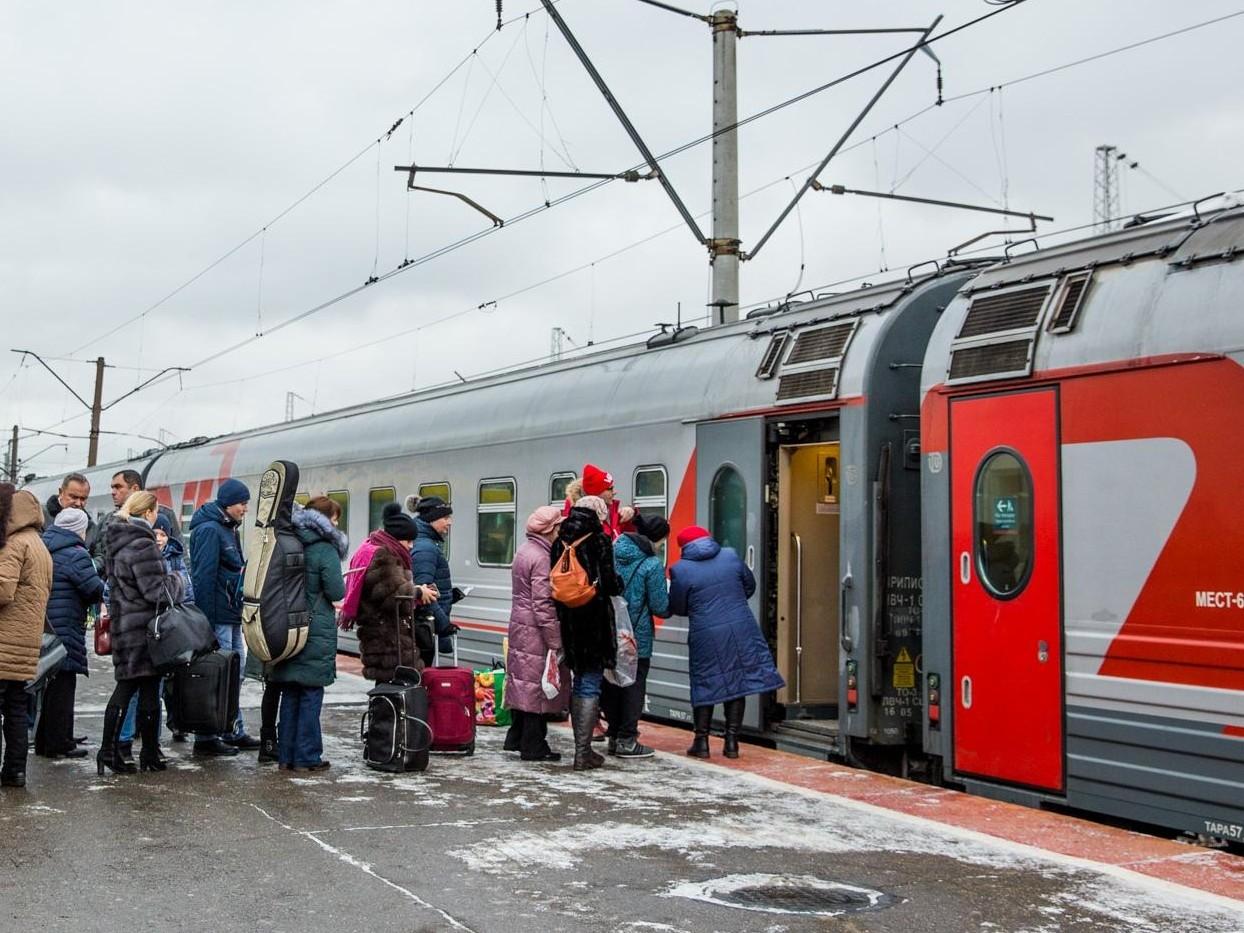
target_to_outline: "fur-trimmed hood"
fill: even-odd
[[[292,523],[305,546],[321,540],[329,541],[335,547],[340,558],[344,559],[348,552],[348,539],[345,533],[332,525],[331,520],[320,511],[295,504],[292,515]]]

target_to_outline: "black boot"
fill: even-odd
[[[110,704],[105,709],[104,727],[99,750],[96,757],[98,775],[103,775],[105,767],[117,774],[132,774],[137,772],[133,763],[125,761],[120,755],[117,738],[120,726],[126,714],[126,708]]]
[[[138,729],[142,744],[139,766],[142,771],[163,771],[167,769],[164,758],[160,753],[158,742],[159,718],[159,711],[139,711],[138,716]]]
[[[694,733],[695,737],[692,744],[687,750],[686,755],[693,757],[707,759],[710,755],[708,740],[713,711],[713,705],[697,706],[693,708]]]
[[[524,717],[529,714],[519,710],[511,710],[511,724],[504,739],[503,750],[507,752],[517,752],[522,750],[522,736],[524,724]]]
[[[723,752],[724,757],[734,759],[739,758],[739,734],[745,710],[746,698],[738,698],[724,703],[725,733]]]
[[[276,763],[279,757],[278,752],[277,736],[275,731],[271,731],[261,728],[260,747],[258,754],[258,763],[263,764]]]
[[[128,741],[117,741],[116,746],[117,752],[122,759],[128,763],[133,764],[133,743],[131,739]]]
[[[592,738],[599,714],[599,700],[595,698],[571,697],[571,718],[575,747],[573,769],[577,771],[596,769],[603,765],[605,759],[591,749]]]

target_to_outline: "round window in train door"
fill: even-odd
[[[954,743],[956,772],[1057,792],[1064,787],[1063,691],[1060,578],[1058,428],[1056,390],[1048,389],[952,400],[951,407],[951,511],[953,646],[955,697]]]

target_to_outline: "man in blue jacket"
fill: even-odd
[[[249,489],[239,480],[229,479],[220,484],[215,501],[207,503],[196,511],[190,522],[190,565],[197,606],[213,625],[220,649],[236,651],[243,662],[245,651],[241,626],[243,557],[238,528],[247,511],[250,498]],[[240,708],[234,732],[225,736],[196,735],[194,749],[195,754],[213,756],[235,755],[240,749],[257,750],[261,742],[246,734]]]
[[[452,636],[457,630],[450,617],[454,600],[450,568],[444,552],[444,538],[452,525],[452,507],[439,497],[430,496],[420,500],[417,505],[415,522],[418,535],[412,549],[412,578],[416,585],[433,585],[438,592],[438,600],[427,607],[433,616],[435,632],[439,638],[438,649],[441,654],[449,654],[453,649]]]

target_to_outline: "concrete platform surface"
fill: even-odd
[[[677,753],[687,734],[645,724],[645,739],[671,752],[576,775],[568,764],[524,764],[501,750],[502,730],[482,729],[474,758],[437,756],[426,774],[386,775],[362,766],[358,735],[363,681],[343,673],[324,716],[328,773],[292,775],[257,765],[253,753],[223,760],[195,760],[186,745],[171,745],[172,766],[166,774],[96,777],[93,762],[30,760],[30,788],[0,795],[0,930],[130,930],[417,931],[662,931],[666,933],[848,931],[1184,931],[1244,931],[1244,904],[1221,879],[1244,878],[1244,860],[1063,817],[972,798],[750,747],[736,765],[694,762]],[[110,679],[104,666],[81,689],[79,729],[97,739]],[[553,743],[568,750],[569,733],[554,728]],[[1166,863],[1162,878],[1145,872],[1150,863]],[[1218,879],[1195,887],[1198,875]]]

